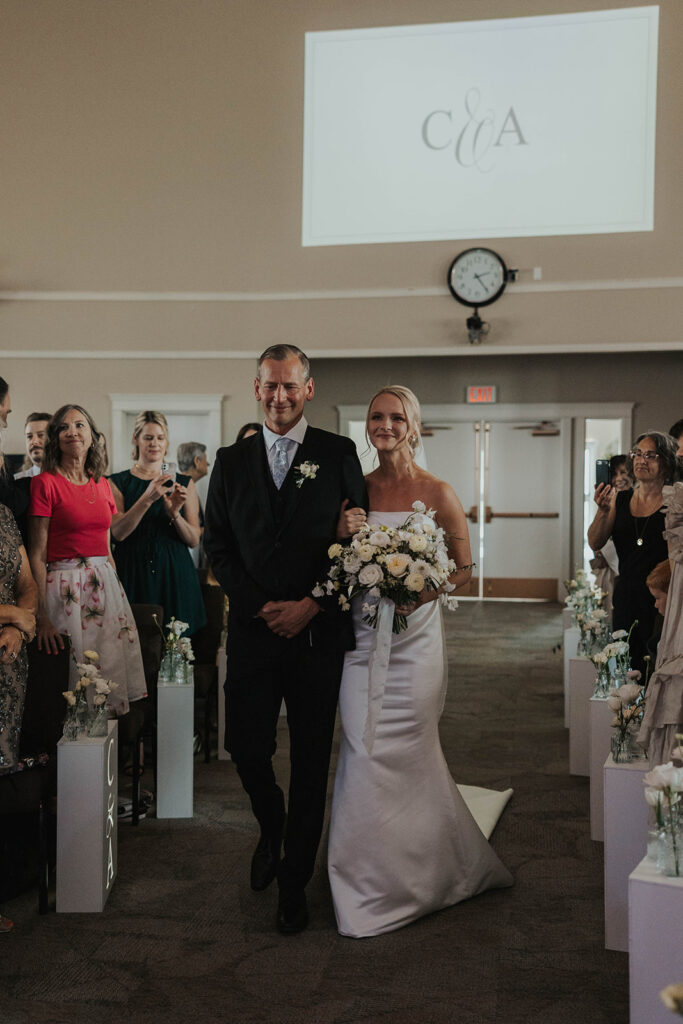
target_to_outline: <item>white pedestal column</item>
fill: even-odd
[[[580,634],[578,627],[574,627],[570,624],[569,628],[565,628],[563,636],[563,665],[564,669],[563,673],[564,687],[564,724],[567,729],[569,726],[569,664],[571,659],[577,657],[577,651]],[[568,613],[564,610],[563,617]]]
[[[589,703],[590,778],[590,818],[591,840],[603,842],[604,833],[604,763],[609,753],[613,730],[611,724],[615,715],[608,706],[606,697],[591,697]]]
[[[669,984],[680,983],[683,979],[683,959],[681,942],[683,915],[683,878],[672,878],[659,874],[651,862],[643,859],[631,873],[628,881],[629,893],[629,959],[630,981],[630,1024],[673,1024],[678,1018],[663,1005],[658,993]]]
[[[565,607],[562,611],[562,625],[563,631],[565,631],[572,628],[573,624],[573,615],[570,609]]]
[[[118,800],[117,747],[118,722],[109,721],[107,737],[85,738],[69,742],[62,738],[58,744],[56,904],[57,912],[98,912],[103,910],[117,873],[117,804]]]
[[[163,684],[159,683],[157,693],[158,704],[157,723],[157,779],[156,810],[157,818],[191,818],[193,814],[193,780],[194,684]]]
[[[647,761],[641,761],[625,764],[615,764],[610,753],[604,765],[604,888],[605,910],[605,946],[609,949],[627,951],[629,947],[628,922],[628,877],[643,857],[647,849],[648,807],[644,797],[643,777],[647,770]]]
[[[570,774],[586,776],[590,775],[589,710],[589,704],[595,685],[596,671],[591,661],[585,657],[576,657],[569,660],[569,760]]]

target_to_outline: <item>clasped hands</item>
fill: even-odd
[[[286,639],[291,639],[300,633],[320,610],[319,605],[311,598],[305,597],[300,600],[276,601],[268,601],[260,610],[258,614],[275,634]]]
[[[7,622],[0,627],[0,664],[9,664],[16,660],[23,644],[25,635],[30,641],[35,634],[36,624],[35,615],[29,610],[15,606],[12,611],[13,622]]]

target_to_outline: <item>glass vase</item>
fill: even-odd
[[[657,868],[660,873],[670,877],[680,877],[683,866],[683,829],[678,824],[664,828],[659,831],[659,844],[657,858]]]
[[[611,676],[607,664],[600,664],[596,666],[597,672],[593,695],[595,697],[608,697],[612,684]]]
[[[106,703],[95,708],[90,720],[88,728],[88,737],[100,737],[108,735],[108,715]]]
[[[79,734],[79,721],[76,707],[72,706],[68,708],[63,725],[63,734],[64,739],[70,742],[77,741]]]
[[[615,730],[611,739],[611,751],[614,763],[630,763],[643,757],[643,750],[637,743],[635,734],[629,729],[622,733],[620,730]]]

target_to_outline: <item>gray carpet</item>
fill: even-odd
[[[257,832],[230,762],[195,763],[195,818],[185,823],[144,819],[137,828],[119,825],[119,875],[105,911],[98,915],[37,915],[35,893],[28,893],[2,908],[16,922],[13,932],[0,936],[0,1021],[4,1024],[79,1024],[102,1022],[269,1024],[576,1024],[624,1024],[628,1019],[628,967],[626,955],[603,950],[602,847],[589,838],[587,780],[569,777],[561,679],[561,654],[551,652],[562,631],[558,605],[461,603],[459,611],[447,617],[451,682],[440,733],[451,771],[458,782],[516,790],[491,841],[516,878],[514,888],[485,894],[388,935],[364,940],[343,939],[336,933],[322,855],[309,894],[311,925],[304,934],[283,939],[273,929],[276,889],[255,895],[248,887],[248,867]],[[287,745],[284,731],[277,758],[279,772],[287,772]]]

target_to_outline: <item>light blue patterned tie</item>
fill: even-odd
[[[273,480],[277,489],[280,490],[288,471],[288,452],[289,448],[292,443],[290,439],[286,438],[279,438],[274,444],[275,452],[272,471]]]

